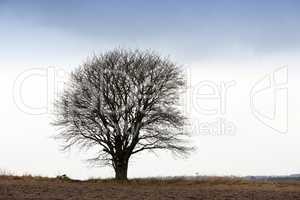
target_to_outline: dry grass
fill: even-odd
[[[300,199],[300,182],[294,181],[277,182],[263,181],[249,181],[239,178],[209,177],[185,178],[187,177],[161,178],[137,179],[133,179],[129,181],[117,181],[110,179],[98,180],[100,179],[93,179],[86,181],[79,181],[67,179],[63,179],[39,177],[34,177],[29,175],[19,176],[13,176],[10,172],[0,176],[0,200],[33,199],[54,200],[66,200],[70,199],[75,200],[99,200],[103,199],[107,200],[116,199],[129,200],[142,199],[149,200],[151,199],[156,200],[181,199],[179,200],[191,199],[208,200],[212,199],[216,200],[253,199],[276,199],[280,200],[283,199],[290,200]]]

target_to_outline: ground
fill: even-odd
[[[75,181],[64,178],[55,179],[32,177],[20,177],[4,176],[0,178],[0,200],[91,200],[153,200],[167,200],[171,199],[188,200],[249,200],[295,200],[300,199],[300,182],[292,181],[281,181],[277,182],[265,181],[247,181],[239,179],[221,178],[209,178],[202,180],[185,180],[181,179],[165,180],[144,179],[138,180],[132,180],[128,182],[118,182],[111,180],[103,180]]]

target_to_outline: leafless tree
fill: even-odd
[[[184,131],[185,119],[178,107],[179,94],[184,88],[184,77],[179,67],[167,58],[163,58],[157,54],[151,51],[117,49],[90,59],[73,72],[60,98],[56,104],[57,115],[53,124],[59,127],[59,133],[57,137],[63,140],[64,149],[68,149],[77,144],[81,148],[98,148],[99,152],[93,161],[112,166],[115,171],[115,178],[121,180],[127,180],[128,163],[131,156],[145,150],[169,150],[177,154],[187,154],[191,148],[186,145],[186,138],[188,134]]]

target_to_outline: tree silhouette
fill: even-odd
[[[115,171],[115,178],[119,180],[126,180],[129,160],[132,155],[147,150],[169,150],[177,154],[187,154],[190,149],[186,144],[185,138],[188,134],[184,130],[185,118],[177,107],[180,92],[184,87],[184,78],[179,67],[167,58],[163,58],[157,54],[151,51],[117,49],[98,56],[95,56],[83,64],[72,73],[60,98],[56,104],[57,115],[53,124],[59,127],[57,138],[62,139],[64,144],[64,149],[68,149],[77,144],[81,148],[98,148],[99,152],[93,161],[106,165],[111,165]]]

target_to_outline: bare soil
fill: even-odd
[[[248,181],[237,179],[215,178],[204,180],[155,180],[151,179],[133,180],[126,182],[118,182],[111,180],[99,180],[81,181],[65,180],[30,177],[0,177],[0,200],[91,200],[167,200],[171,199],[188,200],[246,200],[300,200],[300,182],[274,182]]]

